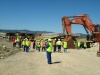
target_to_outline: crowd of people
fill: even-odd
[[[47,59],[47,63],[50,64],[52,64],[51,57],[51,53],[53,52],[57,52],[61,53],[61,52],[63,48],[63,53],[67,53],[68,45],[69,44],[65,41],[60,40],[62,39],[45,39],[47,40],[42,39],[32,40],[28,38],[21,39],[20,37],[16,37],[18,38],[13,38],[12,43],[13,41],[13,47],[16,47],[23,48],[23,51],[28,53],[30,49],[30,47],[31,47],[39,52],[46,52]],[[82,48],[86,49],[87,47],[87,46],[86,42],[82,42],[81,40],[81,42],[75,41],[74,42],[75,47],[79,50],[81,48]]]
[[[42,39],[32,40],[28,38],[21,39],[20,37],[16,37],[18,38],[14,38],[12,39],[13,45],[13,47],[16,47],[23,48],[24,53],[25,52],[29,52],[30,45],[33,49],[39,50],[38,51],[38,52],[42,51],[46,51],[46,46],[48,42],[47,38],[46,40]],[[66,53],[67,52],[68,44],[66,41],[62,41],[61,39],[52,39],[53,49],[52,53],[53,52],[61,52],[62,47],[63,48],[63,52]],[[86,42],[79,41],[78,43],[78,41],[74,41],[74,43],[75,47],[79,50],[81,48],[82,48],[86,49],[87,47],[87,46]]]
[[[39,50],[38,51],[38,52],[42,51],[46,51],[46,46],[48,43],[48,39],[45,40],[43,39],[32,40],[28,38],[21,39],[20,37],[16,37],[18,38],[14,38],[12,39],[13,45],[13,47],[16,47],[23,48],[24,53],[25,52],[29,52],[30,45],[33,49]],[[61,39],[52,39],[53,48],[53,52],[61,52],[61,49],[63,46],[64,50],[64,52],[68,52],[66,51],[65,51],[67,48],[67,42],[62,42]]]

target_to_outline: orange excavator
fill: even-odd
[[[71,26],[73,24],[79,24],[83,26],[86,31],[89,37],[89,30],[92,36],[92,41],[95,42],[99,42],[99,51],[97,51],[97,56],[100,56],[100,25],[94,25],[90,19],[87,14],[83,14],[81,15],[71,16],[67,17],[67,16],[62,17],[62,23],[63,31],[67,30],[66,31],[67,35],[67,38],[63,39],[68,42],[69,40],[69,44],[70,43],[69,39],[70,41],[72,37],[71,35],[72,33]]]

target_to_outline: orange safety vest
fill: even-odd
[[[53,40],[53,45],[56,45],[56,40]]]
[[[46,47],[46,43],[44,42],[42,42],[42,47]]]

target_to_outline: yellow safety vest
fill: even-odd
[[[81,43],[79,41],[78,43],[78,47],[80,47]]]
[[[21,39],[17,38],[17,42],[21,41],[19,40]]]
[[[30,46],[30,42],[28,41],[26,41],[26,46]]]
[[[48,52],[52,52],[53,47],[52,43],[49,43],[49,47],[47,49]]]
[[[87,47],[86,43],[84,43],[84,47]]]
[[[67,42],[64,42],[63,44],[63,48],[67,48]]]
[[[26,42],[24,41],[23,40],[22,45],[26,45]]]
[[[41,43],[39,41],[37,44],[38,47],[41,47]]]
[[[62,42],[61,41],[57,41],[56,45],[57,44],[58,45],[62,45]]]

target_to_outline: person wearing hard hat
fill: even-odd
[[[87,43],[85,41],[84,43],[84,49],[88,48],[87,47]]]
[[[26,52],[29,52],[30,42],[27,38],[26,40],[26,44],[25,42],[26,46]]]
[[[81,42],[79,41],[78,41],[77,45],[78,47],[78,51],[80,48]]]
[[[67,42],[65,40],[63,43],[63,49],[64,49],[63,53],[66,53],[67,51]]]
[[[37,45],[38,52],[40,52],[41,44],[40,40],[39,42],[38,40]]]
[[[16,41],[19,48],[21,48],[21,38],[19,37],[17,37]]]
[[[47,62],[48,64],[52,64],[51,54],[53,49],[52,39],[48,39],[48,43],[46,45],[46,50],[47,58]]]
[[[22,44],[24,52],[25,52],[26,46],[26,39],[23,39]]]
[[[62,43],[60,39],[58,39],[58,42],[57,40],[56,44],[58,48],[58,52],[61,52],[61,49]]]

